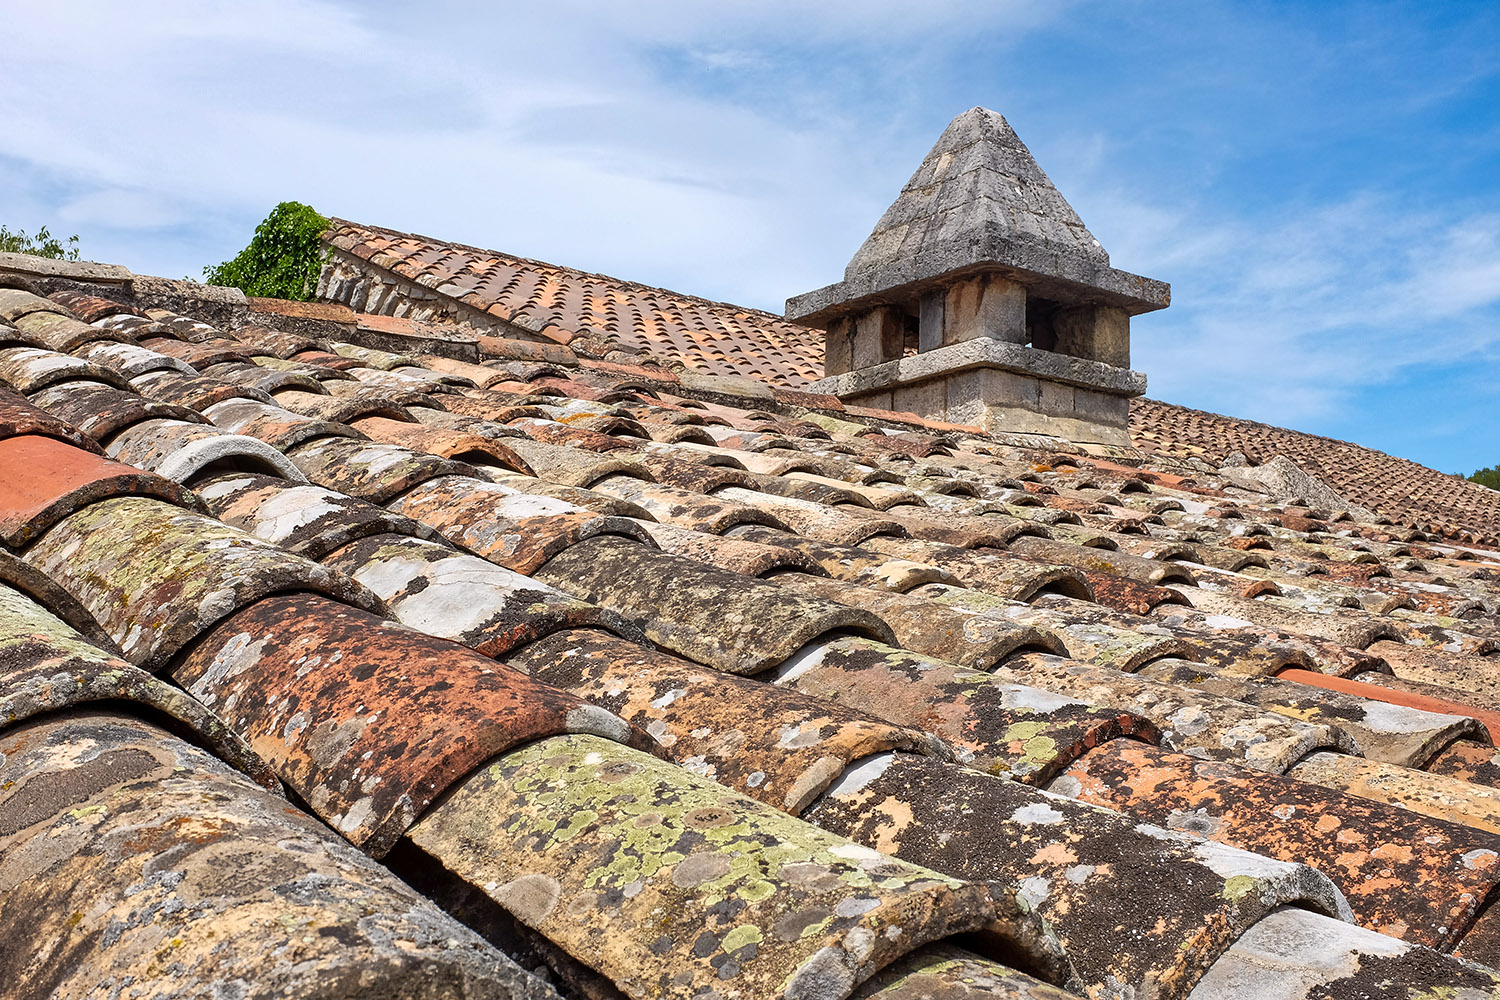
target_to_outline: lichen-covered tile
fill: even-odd
[[[925,943],[985,926],[995,914],[986,890],[852,844],[677,767],[588,736],[547,739],[508,753],[462,783],[410,832],[414,844],[582,961],[605,974],[629,997],[700,997],[708,990],[751,996],[841,1000],[877,969]]]
[[[620,616],[485,560],[433,542],[396,535],[375,535],[352,543],[326,556],[324,563],[349,574],[381,597],[397,621],[432,635],[452,639],[491,657],[501,657],[511,650],[564,629],[599,627],[626,635],[639,635]]]
[[[861,546],[897,558],[908,559],[943,568],[964,586],[1012,600],[1026,601],[1044,592],[1060,593],[1086,600],[1093,600],[1093,593],[1085,573],[1072,566],[1053,565],[1014,556],[998,549],[967,549],[918,539],[878,536],[866,540]]]
[[[1430,712],[1301,684],[1278,678],[1249,677],[1208,671],[1198,664],[1164,659],[1142,669],[1141,675],[1186,689],[1209,692],[1294,719],[1341,729],[1350,734],[1364,756],[1398,765],[1419,767],[1452,741],[1482,733],[1478,723],[1467,717]]]
[[[990,772],[1037,784],[1045,783],[1078,756],[1098,744],[1127,735],[1155,742],[1160,736],[1152,723],[1122,707],[1097,708],[1076,699],[861,638],[843,638],[808,647],[783,666],[776,681],[812,696],[834,700],[894,724],[919,727],[942,738],[956,749],[961,760]]]
[[[640,527],[626,518],[598,514],[566,501],[539,494],[524,493],[508,485],[461,476],[446,476],[421,483],[392,505],[390,509],[434,527],[459,546],[518,573],[532,574],[547,560],[586,539],[602,535],[617,535],[645,541],[647,537]]]
[[[750,675],[777,665],[810,641],[843,630],[892,639],[889,629],[873,614],[812,596],[801,595],[762,581],[726,572],[623,538],[605,535],[578,541],[531,575],[559,589],[620,613],[657,645],[702,664],[733,673]]]
[[[204,418],[195,411],[181,406],[148,399],[132,391],[123,390],[107,384],[81,380],[66,382],[40,390],[31,396],[32,402],[64,420],[99,443],[107,444],[117,432],[130,425],[147,419],[162,418],[204,423]]]
[[[782,573],[772,578],[777,584],[870,611],[880,617],[893,630],[901,647],[952,663],[981,670],[990,669],[1018,651],[1031,650],[1063,654],[1068,652],[1058,634],[1050,629],[1022,623],[988,611],[998,607],[1030,608],[1026,605],[983,594],[933,584],[903,593],[800,573]],[[933,598],[947,592],[968,594],[982,600],[983,611]]]
[[[1187,837],[1016,782],[915,755],[894,753],[870,758],[848,771],[804,816],[811,821],[875,849],[905,857],[956,877],[989,884],[999,899],[1014,894],[1021,906],[1044,919],[1059,939],[1089,996],[1118,999],[1148,996],[1169,1000],[1186,997],[1197,979],[1247,927],[1282,905],[1300,906],[1336,916],[1348,916],[1347,904],[1327,877],[1305,865],[1281,862]]]
[[[1500,833],[1500,790],[1467,782],[1460,778],[1349,755],[1318,752],[1298,762],[1286,773],[1295,778],[1376,801],[1398,806],[1431,817],[1493,833]]]
[[[36,434],[57,439],[94,453],[102,453],[100,446],[91,438],[81,433],[72,425],[0,384],[0,435],[0,439],[29,434]],[[0,375],[0,383],[5,380]]]
[[[103,458],[52,437],[30,434],[0,439],[0,542],[17,549],[32,542],[60,520],[90,504],[113,497],[130,496],[153,497],[184,508],[202,510],[202,505],[192,493],[169,479]]]
[[[557,995],[490,945],[282,799],[256,786],[209,755],[145,722],[114,714],[69,714],[27,722],[0,735],[5,751],[0,760],[0,934],[7,943],[0,967],[12,1000],[114,995],[150,990],[152,995],[323,997],[363,995],[409,998],[461,995],[486,1000],[544,1000]]]
[[[991,960],[985,959],[948,944],[940,943],[922,948],[887,967],[865,982],[853,995],[853,1000],[1008,1000],[1066,1000],[1076,994]]]
[[[507,443],[467,432],[381,416],[369,415],[358,418],[350,425],[373,440],[477,465],[490,465],[527,475],[533,475],[532,467]]]
[[[736,486],[726,486],[715,491],[713,495],[760,509],[796,533],[821,542],[856,547],[874,536],[889,532],[901,533],[903,529],[894,521],[864,517],[808,500],[770,495]],[[904,555],[900,558],[918,558]]]
[[[181,360],[148,349],[135,344],[100,341],[73,352],[75,356],[115,372],[128,380],[148,372],[164,370],[176,371],[188,375],[197,374],[196,370]]]
[[[398,420],[412,420],[410,412],[403,406],[388,399],[374,396],[344,397],[297,388],[282,388],[271,393],[277,404],[295,413],[316,419],[346,424],[363,416],[382,416]]]
[[[422,484],[440,477],[472,477],[476,471],[468,464],[441,458],[398,446],[338,437],[325,437],[293,447],[287,455],[310,481],[320,486],[374,503],[384,504]]]
[[[1456,777],[1468,782],[1494,788],[1500,788],[1500,751],[1486,741],[1457,740],[1426,762],[1426,769],[1434,773]]]
[[[0,379],[17,391],[28,394],[68,380],[85,379],[104,383],[125,389],[130,388],[130,383],[123,377],[106,368],[69,355],[48,350],[28,347],[11,347],[0,351]]]
[[[242,735],[319,816],[358,846],[377,857],[384,854],[433,801],[482,762],[514,746],[551,735],[582,732],[646,746],[651,740],[608,712],[455,644],[310,593],[266,597],[219,623],[174,665],[171,676]]]
[[[199,485],[196,494],[216,518],[297,554],[315,560],[355,540],[377,534],[397,534],[438,541],[442,536],[433,528],[370,503],[326,489],[260,475],[231,473]]]
[[[662,551],[693,559],[732,573],[755,577],[777,572],[776,582],[784,583],[780,575],[801,576],[805,574],[821,575],[824,571],[812,557],[798,550],[782,546],[764,544],[739,537],[729,537],[677,527],[653,521],[640,521],[641,526]],[[782,573],[788,570],[797,571],[793,573]]]
[[[202,412],[214,425],[227,432],[252,437],[264,442],[276,450],[284,452],[298,444],[321,437],[362,438],[358,431],[342,424],[306,417],[283,408],[276,404],[241,398],[222,401],[205,407]]]
[[[80,509],[52,527],[24,553],[26,562],[44,572],[75,597],[107,631],[131,662],[149,669],[159,669],[185,644],[236,609],[269,593],[292,590],[317,591],[359,606],[378,610],[380,600],[352,579],[204,515],[149,498],[127,497],[102,500]]]
[[[1133,672],[1144,664],[1166,656],[1192,656],[1192,650],[1177,637],[1117,625],[1120,613],[1089,602],[1070,600],[1067,614],[1039,604],[1032,605],[973,590],[934,584],[923,587],[911,594],[969,623],[965,628],[981,630],[990,622],[1004,622],[1018,628],[1033,628],[1054,636],[1063,649],[1044,650],[1063,653],[1074,659]]]
[[[1193,586],[1197,583],[1190,571],[1180,564],[1135,556],[1128,553],[1087,547],[1056,539],[1025,535],[1013,540],[1006,551],[1047,563],[1073,566],[1083,571],[1109,574],[1152,585],[1159,585],[1172,582]]]
[[[713,495],[707,495],[664,484],[649,482],[624,474],[615,474],[592,483],[589,489],[639,505],[657,521],[694,531],[721,534],[738,525],[768,525],[774,528],[784,527],[779,520],[762,509]]]
[[[859,585],[901,593],[927,583],[949,581],[954,579],[947,571],[934,564],[892,557],[876,550],[809,539],[775,527],[760,525],[745,525],[732,528],[725,534],[732,538],[789,549],[813,561],[823,572],[836,579]]]
[[[190,376],[174,371],[152,371],[130,379],[129,387],[148,399],[185,407],[198,411],[217,402],[237,398],[251,398],[270,403],[271,397],[263,390],[202,374]]]
[[[189,695],[94,644],[30,596],[0,584],[0,725],[7,726],[32,718],[83,706],[128,704],[167,723],[174,732],[203,747],[268,789],[278,787],[273,771],[237,735]]]
[[[1199,761],[1138,742],[1116,740],[1078,759],[1051,787],[1090,802],[1123,810],[1142,820],[1276,858],[1309,864],[1328,875],[1347,897],[1355,919],[1361,926],[1442,951],[1450,950],[1500,881],[1500,837],[1282,776],[1249,771],[1228,763]]]
[[[1500,995],[1500,975],[1487,969],[1308,911],[1290,908],[1271,913],[1246,932],[1200,981],[1192,1000],[1235,1000],[1252,995],[1260,1000],[1336,1000],[1377,997],[1390,1000],[1486,1000]]]
[[[155,417],[126,427],[113,437],[105,451],[111,458],[185,484],[208,466],[227,466],[258,471],[297,482],[306,482],[303,473],[278,450],[258,439],[229,432],[209,424]]]
[[[122,331],[92,326],[70,316],[38,311],[19,317],[11,321],[15,328],[50,350],[71,354],[92,341],[128,341],[132,339],[129,334]]]
[[[1365,704],[1386,705],[1384,709],[1372,706],[1372,713],[1389,712],[1392,717],[1399,717],[1398,708],[1416,709],[1428,716],[1435,715],[1449,720],[1469,718],[1473,720],[1486,730],[1491,740],[1500,729],[1500,712],[1476,707],[1457,700],[1412,692],[1395,687],[1366,683],[1361,680],[1362,674],[1352,678],[1338,677],[1291,667],[1278,673],[1278,679],[1351,696]],[[1462,730],[1453,732],[1454,736],[1476,732],[1465,725]]]
[[[542,680],[604,707],[649,733],[665,748],[667,756],[689,770],[796,815],[855,759],[889,750],[945,754],[950,752],[922,730],[892,725],[830,701],[750,679],[713,671],[603,632],[582,630],[560,633],[516,651],[506,662]]]

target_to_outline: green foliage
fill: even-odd
[[[326,252],[319,237],[330,228],[330,222],[308,205],[290,201],[278,204],[257,228],[249,245],[234,258],[215,267],[204,267],[204,278],[208,283],[238,287],[248,295],[297,300],[308,300],[314,292]]]
[[[13,252],[70,261],[79,260],[78,235],[74,234],[64,241],[52,236],[46,226],[42,226],[33,237],[28,237],[23,230],[18,230],[13,233],[4,226],[0,226],[0,252]]]
[[[1478,470],[1466,478],[1471,481],[1495,490],[1500,490],[1500,465]]]

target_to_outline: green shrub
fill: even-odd
[[[42,226],[33,237],[29,237],[21,229],[13,233],[4,226],[0,226],[0,252],[13,252],[70,261],[79,260],[78,235],[74,234],[66,239],[66,248],[63,240],[53,237],[46,226]]]
[[[215,267],[204,267],[203,274],[208,283],[238,287],[248,295],[307,301],[313,294],[326,253],[320,238],[330,227],[330,222],[308,205],[290,201],[279,203],[257,227],[249,245],[234,258]]]
[[[1471,481],[1495,490],[1500,490],[1500,466],[1496,466],[1478,470],[1466,478]]]

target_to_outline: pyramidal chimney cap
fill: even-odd
[[[856,306],[918,294],[921,286],[972,273],[994,270],[1037,289],[1050,300],[1069,303],[1093,302],[1121,307],[1132,315],[1167,307],[1171,298],[1168,284],[1111,268],[1109,255],[1054,185],[1001,114],[976,106],[952,121],[846,267],[842,282],[787,299],[785,318],[819,327]]]

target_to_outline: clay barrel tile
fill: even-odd
[[[222,337],[217,336],[195,342],[191,342],[167,337],[143,339],[142,346],[166,355],[185,361],[195,369],[201,371],[214,365],[228,362],[249,360],[242,345]]]
[[[578,541],[532,574],[541,581],[620,613],[658,646],[705,665],[736,674],[754,674],[779,664],[809,642],[842,630],[893,639],[887,627],[874,615],[815,597],[801,595],[764,581],[732,574],[619,537],[601,536]]]
[[[1465,656],[1431,648],[1421,648],[1383,639],[1373,644],[1367,651],[1386,660],[1399,681],[1434,685],[1446,690],[1457,700],[1472,700],[1481,704],[1500,705],[1500,658]],[[1373,678],[1363,677],[1364,682],[1383,683]]]
[[[472,477],[475,472],[472,466],[397,446],[328,436],[293,447],[288,455],[311,483],[377,504],[384,504],[422,484],[440,477]]]
[[[1472,719],[1485,729],[1491,743],[1495,733],[1500,731],[1500,711],[1482,708],[1459,701],[1413,693],[1381,685],[1365,683],[1357,679],[1331,676],[1321,673],[1292,668],[1279,673],[1276,678],[1355,697],[1363,702],[1389,705],[1386,710],[1395,716],[1402,707],[1441,717]]]
[[[773,573],[796,576],[806,573],[821,575],[824,571],[811,557],[791,548],[762,544],[744,539],[686,529],[653,521],[640,521],[641,526],[661,550],[698,561],[728,572],[758,578]],[[782,572],[788,570],[797,571],[789,575]]]
[[[1167,605],[1153,609],[1150,614],[1155,623],[1193,645],[1196,651],[1193,659],[1229,672],[1257,675],[1272,673],[1290,664],[1289,655],[1299,661],[1295,665],[1338,676],[1344,676],[1379,667],[1379,658],[1338,641],[1290,633],[1229,615],[1205,613],[1184,605]],[[1065,606],[1049,597],[1037,603],[1061,607]],[[1278,663],[1274,670],[1266,670],[1268,664]],[[1221,651],[1220,643],[1229,642]]]
[[[1088,996],[1186,998],[1200,975],[1252,924],[1281,905],[1301,906],[1335,916],[1346,916],[1349,908],[1329,878],[1305,865],[1280,862],[1143,825],[1122,815],[1012,781],[927,758],[897,753],[877,756],[848,771],[804,816],[833,832],[963,879],[990,884],[997,897],[1017,893],[1020,903],[1044,919],[1058,937]]]
[[[57,439],[94,453],[102,453],[102,449],[94,440],[82,434],[74,427],[30,402],[24,397],[0,386],[0,440],[20,435],[35,434]]]
[[[279,788],[273,772],[241,739],[192,697],[86,640],[82,635],[27,595],[0,584],[0,726],[10,726],[27,719],[92,703],[128,704],[171,729],[175,734],[204,747],[266,788]]]
[[[524,494],[561,500],[576,507],[613,517],[632,518],[639,522],[649,520],[650,514],[637,504],[588,489],[575,486],[568,486],[545,480],[508,472],[494,467],[489,467],[484,470],[485,480]]]
[[[398,420],[415,419],[406,407],[387,398],[375,396],[363,396],[343,397],[309,391],[299,388],[282,388],[272,393],[277,404],[292,412],[315,419],[345,424],[364,416],[380,416]]]
[[[113,497],[132,496],[152,497],[183,508],[202,510],[202,504],[192,493],[166,478],[103,458],[54,438],[32,434],[0,439],[0,541],[17,550],[33,541],[59,521],[90,504]]]
[[[324,563],[350,575],[381,597],[396,620],[428,634],[455,641],[491,657],[501,657],[513,649],[565,629],[597,627],[628,635],[639,634],[617,615],[485,560],[430,541],[388,534],[365,537],[327,555]]]
[[[65,354],[37,348],[17,347],[0,350],[0,379],[21,393],[29,394],[52,385],[70,380],[84,379],[106,383],[124,389],[131,388],[128,380],[108,369]]]
[[[1010,552],[1049,563],[1069,565],[1085,571],[1106,573],[1153,585],[1176,582],[1195,587],[1196,581],[1189,570],[1179,564],[1156,559],[1143,558],[1124,552],[1087,547],[1060,540],[1027,535],[1016,538],[1008,548]]]
[[[1319,752],[1301,760],[1287,772],[1291,777],[1376,801],[1398,806],[1427,816],[1493,833],[1500,833],[1500,790],[1470,783],[1460,778],[1348,755]]]
[[[629,998],[690,997],[732,989],[746,996],[845,998],[874,971],[925,943],[986,926],[995,915],[986,890],[852,844],[666,762],[584,735],[542,740],[507,754],[454,789],[409,834],[417,846],[578,959],[608,976]]]
[[[138,312],[132,307],[113,300],[77,290],[63,289],[51,293],[47,298],[60,305],[80,320],[87,323],[95,323],[113,316],[139,316]]]
[[[776,681],[812,696],[831,699],[894,724],[921,728],[945,740],[957,750],[960,758],[978,768],[1033,784],[1044,784],[1079,755],[1104,742],[1126,736],[1155,741],[1160,737],[1154,725],[1140,716],[1119,708],[1103,709],[1032,686],[999,680],[995,676],[861,638],[842,638],[808,648],[783,666]]]
[[[1163,659],[1141,671],[1145,676],[1180,687],[1209,692],[1302,721],[1339,728],[1350,733],[1363,756],[1397,765],[1420,767],[1455,739],[1482,736],[1483,729],[1475,720],[1462,716],[1430,712],[1297,683],[1281,678],[1247,677],[1206,671],[1198,664]]]
[[[656,478],[644,464],[625,454],[601,454],[580,449],[540,443],[523,436],[506,440],[506,444],[534,470],[532,474],[546,480],[564,485],[586,487],[610,476],[621,475],[649,481]]]
[[[708,669],[602,632],[579,630],[558,634],[517,651],[506,661],[539,679],[606,708],[655,737],[670,758],[697,773],[796,816],[852,762],[875,753],[894,750],[952,756],[940,742],[920,730],[892,725],[823,699]]]
[[[1356,923],[1385,934],[1447,952],[1459,941],[1500,878],[1500,837],[1286,777],[1248,771],[1230,764],[1200,760],[1131,741],[1114,741],[1077,760],[1051,787],[1091,802],[1123,810],[1141,819],[1277,858],[1308,863],[1328,875],[1347,897]]]
[[[418,423],[396,420],[383,416],[370,415],[358,418],[350,425],[374,441],[406,447],[441,457],[482,465],[494,465],[526,475],[533,475],[532,467],[506,443],[471,433]]]
[[[266,476],[229,474],[200,485],[196,492],[211,513],[220,520],[309,559],[320,560],[329,553],[353,541],[376,534],[393,534],[440,541],[441,537],[435,529],[375,505],[321,487],[294,483]]]
[[[693,531],[721,534],[738,525],[768,525],[774,528],[783,527],[775,517],[758,508],[716,496],[707,495],[664,484],[650,482],[618,473],[590,484],[592,490],[639,505],[656,521]]]
[[[1303,721],[1217,695],[1102,666],[1045,655],[1027,654],[1013,658],[995,670],[995,676],[1014,683],[1028,684],[1102,706],[1131,711],[1151,721],[1160,730],[1163,744],[1197,757],[1234,762],[1258,770],[1279,774],[1308,753],[1323,749],[1352,753],[1359,751],[1355,739],[1339,727]]]
[[[1046,535],[1046,527],[1019,519],[1001,515],[975,516],[908,507],[879,514],[845,506],[841,509],[860,516],[877,517],[895,521],[912,537],[962,548],[1003,548],[1022,535]]]
[[[989,670],[1019,651],[1042,651],[1060,654],[1068,652],[1056,632],[1013,621],[1000,616],[959,610],[925,595],[934,590],[946,590],[940,584],[919,588],[922,596],[885,590],[799,573],[782,573],[772,578],[777,584],[869,611],[880,617],[892,629],[901,647],[942,660],[980,670]],[[1004,606],[1010,604],[992,596],[966,592]]]
[[[62,304],[21,288],[0,287],[0,321],[13,324],[22,317],[39,313],[49,315],[65,317],[70,315],[68,308]]]
[[[236,609],[267,594],[291,590],[319,591],[357,606],[379,610],[380,600],[352,579],[201,514],[147,498],[126,497],[102,500],[70,515],[49,529],[25,554],[25,561],[48,575],[78,600],[112,637],[129,661],[150,670],[158,670],[185,644]]]
[[[497,564],[523,574],[532,574],[546,561],[582,541],[605,535],[621,535],[629,539],[648,540],[643,530],[627,518],[597,514],[572,503],[547,496],[520,492],[512,487],[462,476],[446,476],[421,483],[389,508],[433,527],[454,543]]]
[[[297,445],[321,437],[363,438],[362,433],[343,424],[302,416],[277,405],[249,399],[239,398],[219,402],[203,408],[203,413],[215,426],[227,432],[260,440],[281,453]]]
[[[1305,1000],[1312,997],[1345,998],[1389,997],[1410,1000],[1440,997],[1493,997],[1500,994],[1500,973],[1461,960],[1300,909],[1284,909],[1271,914],[1247,931],[1200,981],[1192,1000],[1235,1000],[1251,994],[1262,1000]]]
[[[251,398],[269,402],[272,398],[263,391],[201,374],[192,376],[170,371],[154,371],[132,378],[129,384],[132,389],[148,399],[185,407],[198,411],[216,402],[236,398]]]
[[[332,836],[322,825],[196,748],[144,722],[112,714],[66,714],[27,722],[7,731],[0,771],[0,865],[6,888],[0,928],[6,946],[0,965],[10,1000],[39,1000],[147,985],[162,995],[243,995],[252,982],[254,994],[286,997],[462,995],[487,1000],[544,1000],[557,994],[387,872]]]
[[[34,403],[71,424],[94,440],[107,444],[116,433],[132,424],[145,420],[159,418],[203,422],[203,418],[195,411],[179,406],[149,399],[105,384],[86,381],[69,381],[38,391],[31,398]]]
[[[1154,634],[1139,627],[1125,628],[1117,625],[1120,613],[1089,602],[1071,601],[1068,615],[1044,607],[1009,600],[979,591],[940,585],[929,585],[911,595],[963,623],[961,627],[970,632],[982,632],[1004,623],[1016,628],[1034,628],[1053,636],[1060,648],[1041,651],[1061,653],[1074,659],[1131,672],[1156,659],[1167,656],[1191,656],[1192,652],[1184,642],[1170,635]]]
[[[333,384],[360,385],[339,372],[335,372],[293,362],[281,362],[267,358],[258,358],[253,361],[226,361],[203,368],[201,374],[241,386],[246,394],[257,393],[270,394],[289,389],[298,389],[312,393],[328,392]]]
[[[894,520],[869,518],[839,510],[811,501],[770,495],[736,486],[726,486],[714,491],[713,495],[759,509],[798,535],[822,542],[845,546],[857,546],[884,534],[901,534],[905,532]],[[918,560],[922,557],[900,554],[899,558]]]
[[[973,550],[914,539],[882,536],[866,540],[862,546],[895,557],[915,560],[942,567],[964,586],[1010,600],[1027,601],[1044,592],[1060,593],[1086,600],[1094,599],[1093,590],[1085,573],[1072,566],[1052,565],[1011,555],[1002,550],[989,549]]]
[[[100,340],[131,341],[132,337],[124,331],[93,326],[72,317],[46,312],[34,312],[11,321],[15,328],[50,350],[66,353],[74,352],[87,343]]]
[[[987,1000],[1068,1000],[1076,994],[945,943],[925,947],[888,966],[862,985],[853,995],[853,1000]]]
[[[132,344],[108,342],[97,342],[73,353],[85,360],[115,372],[128,379],[150,372],[166,370],[175,371],[188,375],[197,374],[196,370],[181,360]]]
[[[648,746],[650,740],[609,713],[449,641],[427,635],[312,593],[272,596],[245,607],[210,630],[174,665],[171,676],[221,716],[273,765],[282,779],[334,828],[372,855],[382,856],[433,801],[482,762],[514,746],[550,735],[581,731]]]
[[[186,483],[209,466],[238,468],[243,471],[258,471],[297,482],[306,482],[303,473],[279,451],[256,438],[230,433],[209,424],[157,418],[134,424],[118,433],[105,450],[111,458],[156,473],[174,481]]]
[[[822,573],[855,585],[871,587],[901,593],[927,583],[952,581],[952,576],[944,569],[934,564],[894,558],[872,549],[825,542],[803,537],[778,528],[759,525],[744,525],[731,528],[727,534],[731,538],[785,548],[812,561]]]
[[[1424,768],[1434,773],[1456,777],[1468,782],[1494,788],[1500,788],[1500,751],[1486,742],[1459,740],[1451,744],[1427,762]]]

